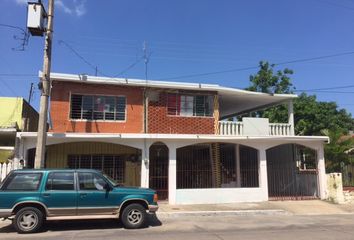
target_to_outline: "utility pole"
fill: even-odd
[[[48,103],[50,95],[51,85],[50,77],[51,61],[52,39],[53,28],[54,6],[54,0],[48,0],[48,18],[46,31],[45,38],[44,57],[43,70],[40,82],[41,97],[40,98],[40,108],[38,128],[37,141],[35,159],[35,168],[44,168],[44,163],[45,151],[47,136],[47,123],[48,107]]]
[[[31,83],[30,88],[28,100],[29,105],[31,102],[31,101],[33,94],[33,89],[34,83]]]

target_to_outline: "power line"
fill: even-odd
[[[7,81],[4,81],[1,77],[0,80],[3,84],[12,94],[16,96],[18,94],[5,82]]]
[[[19,30],[20,30],[23,36],[21,38],[15,35],[13,36],[15,40],[23,41],[20,44],[20,46],[16,48],[12,48],[12,50],[23,51],[25,50],[25,46],[29,45],[28,44],[29,36],[30,36],[26,30],[20,27],[12,25],[6,24],[4,24],[0,23],[0,26],[14,29]]]
[[[93,69],[94,71],[99,73],[104,76],[108,77],[107,75],[97,68],[98,67],[92,64],[82,56],[73,48],[67,43],[65,41],[61,40],[58,41],[59,44],[63,44],[70,50],[79,58],[85,63]]]
[[[20,74],[14,74],[10,73],[12,74],[4,73],[0,73],[0,76],[16,77],[22,77],[35,76],[39,76],[35,74],[26,74],[28,73]]]
[[[143,57],[141,57],[138,59],[133,63],[119,73],[113,76],[113,78],[117,77],[122,75],[131,69],[139,63],[144,59],[144,55]]]
[[[339,89],[350,88],[354,87],[354,85],[345,85],[347,86],[342,86],[330,87],[324,88],[310,89],[298,90],[294,90],[295,92],[308,91],[319,91],[326,90]]]
[[[225,73],[235,72],[248,70],[257,69],[260,67],[258,66],[251,66],[249,67],[239,68],[235,68],[231,69],[218,71],[194,74],[186,75],[171,77],[156,79],[159,80],[168,80],[186,78],[191,78],[204,76],[220,74]],[[346,52],[329,55],[326,55],[315,57],[298,59],[292,60],[277,63],[273,64],[276,66],[288,64],[304,62],[312,61],[317,60],[330,58],[348,55],[353,55],[354,51],[349,51],[351,52]]]

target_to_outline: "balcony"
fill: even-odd
[[[294,131],[292,125],[289,123],[269,123],[269,120],[266,118],[243,118],[241,122],[223,121],[219,121],[219,135],[228,136],[294,136]]]

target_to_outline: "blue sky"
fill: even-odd
[[[148,66],[148,79],[211,83],[242,88],[249,86],[249,75],[255,73],[257,69],[194,77],[173,78],[187,75],[256,66],[260,60],[267,60],[273,63],[354,51],[354,0],[348,0],[250,0],[246,1],[236,0],[133,0],[126,1],[115,0],[55,0],[54,39],[52,65],[52,72],[95,74],[94,70],[72,52],[67,46],[71,47],[93,65],[98,67],[99,74],[132,78],[145,78],[143,55],[143,41],[147,42],[147,51],[150,56]],[[13,51],[21,42],[12,38],[21,32],[0,26],[0,96],[22,96],[27,98],[31,82],[38,83],[37,76],[15,76],[12,74],[37,74],[42,68],[44,38],[31,37],[24,51]],[[286,67],[294,70],[293,83],[297,89],[312,89],[339,86],[354,85],[354,54],[313,61],[283,65],[275,69],[282,69]],[[26,5],[24,0],[0,0],[3,11],[0,17],[0,24],[10,24],[24,28],[26,24]],[[354,114],[354,88],[332,90],[341,93],[327,92],[316,92],[318,99],[326,101],[336,101],[339,106]],[[34,107],[38,109],[39,93],[37,89],[33,101]]]

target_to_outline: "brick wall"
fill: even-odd
[[[154,99],[150,98],[149,97],[148,115],[148,133],[157,133],[180,134],[215,134],[215,122],[214,117],[193,117],[171,116],[167,115],[167,92],[165,91],[155,92]],[[198,93],[196,92],[187,92],[190,93]]]
[[[78,83],[53,81],[50,110],[52,125],[52,129],[49,131],[56,132],[81,132],[104,133],[143,133],[143,108],[142,104],[143,100],[143,89],[136,87],[129,87],[119,86]],[[125,122],[109,121],[104,121],[100,120],[94,121],[74,120],[70,120],[69,116],[70,112],[70,92],[73,94],[111,95],[125,95],[127,100],[127,106],[126,104],[127,113]]]

